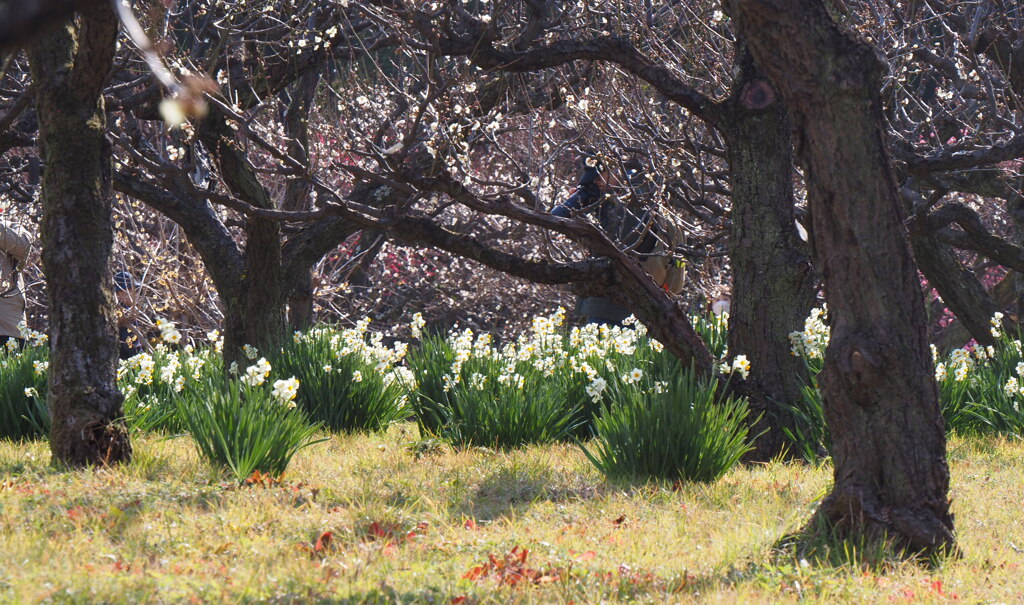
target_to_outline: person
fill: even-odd
[[[135,326],[133,320],[135,300],[138,285],[132,274],[126,271],[120,271],[114,275],[115,294],[120,310],[118,321],[119,359],[127,359],[144,351],[144,341]]]
[[[607,195],[608,183],[605,175],[606,167],[596,155],[585,154],[582,160],[582,172],[577,186],[569,198],[552,209],[551,215],[567,218],[583,213],[596,211],[602,230],[629,251],[639,256],[647,270],[651,271],[646,262],[657,245],[657,236],[651,227],[653,221],[650,211],[642,207],[642,199],[648,196],[649,182],[640,162],[631,158],[625,165],[628,188],[622,204]],[[605,297],[584,297],[577,303],[576,313],[587,323],[622,325],[623,321],[632,314],[631,310]],[[664,277],[651,273],[660,286]]]
[[[714,299],[713,299],[709,305],[709,309],[715,316],[728,315],[731,307],[731,298],[729,294],[725,293],[721,293]]]
[[[25,341],[21,329],[26,323],[26,300],[24,292],[24,282],[21,272],[29,254],[31,243],[31,239],[28,233],[18,225],[11,225],[4,221],[0,221],[0,344],[6,345],[12,339],[20,348]]]

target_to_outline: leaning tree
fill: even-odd
[[[832,336],[826,354],[822,380],[826,417],[833,436],[834,486],[817,513],[840,530],[887,532],[917,550],[938,551],[955,547],[948,495],[949,473],[945,455],[945,437],[927,339],[922,295],[904,223],[906,216],[886,147],[880,91],[884,65],[873,49],[834,22],[823,3],[816,0],[738,0],[730,6],[757,62],[779,90],[794,118],[808,189],[814,242],[832,319]]]

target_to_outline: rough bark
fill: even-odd
[[[242,346],[246,344],[262,348],[276,344],[283,336],[285,329],[284,294],[281,287],[282,251],[280,222],[270,219],[250,216],[245,219],[245,245],[242,271],[235,288],[228,292],[220,292],[224,315],[224,353],[226,366],[235,361],[243,365]],[[223,115],[215,109],[204,121],[200,129],[200,138],[210,151],[226,185],[233,194],[257,208],[274,209],[275,205],[248,163]]]
[[[45,166],[42,182],[42,262],[47,285],[51,347],[48,401],[52,419],[51,448],[55,463],[78,466],[129,461],[132,450],[122,419],[122,398],[115,383],[118,352],[111,276],[107,268],[113,240],[110,188],[110,147],[105,138],[105,112],[101,93],[111,67],[118,23],[109,5],[101,5],[83,12],[76,26],[70,23],[42,37],[28,49],[37,98],[40,150]]]
[[[738,64],[740,74],[726,117],[718,124],[727,141],[732,191],[732,235],[730,245],[730,260],[733,273],[732,300],[729,321],[729,350],[731,354],[745,354],[751,364],[751,372],[742,390],[749,398],[754,416],[761,414],[760,420],[752,427],[754,434],[761,434],[749,459],[768,460],[785,451],[786,440],[782,430],[792,419],[777,403],[800,401],[807,374],[802,361],[791,354],[788,334],[801,328],[814,303],[817,287],[807,245],[799,239],[795,225],[790,127],[785,108],[772,88],[757,72],[748,53],[741,46]]]
[[[284,120],[285,131],[290,140],[287,149],[289,156],[304,164],[308,164],[309,158],[308,116],[319,80],[319,72],[313,71],[304,75],[295,86]],[[311,270],[307,267],[301,269],[301,275],[296,276],[297,285],[287,290],[288,323],[292,330],[305,330],[312,326],[314,315],[314,290]],[[286,183],[282,209],[292,211],[311,209],[310,195],[312,187],[309,180],[297,176]]]
[[[9,51],[27,43],[55,28],[72,16],[75,11],[86,9],[102,4],[102,0],[7,0],[0,5],[0,51]]]
[[[834,487],[817,514],[842,533],[886,533],[915,550],[934,551],[955,547],[948,497],[949,474],[945,456],[945,437],[927,339],[923,299],[904,224],[904,212],[885,148],[879,90],[883,64],[868,45],[855,39],[833,22],[821,0],[734,0],[731,5],[737,24],[758,63],[778,89],[797,126],[813,221],[813,237],[833,324],[822,377],[826,419],[833,435]]]

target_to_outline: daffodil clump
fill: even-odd
[[[800,356],[807,359],[820,360],[824,358],[824,354],[832,331],[825,321],[828,306],[824,305],[820,308],[814,308],[805,320],[803,331],[795,331],[789,334],[789,339],[791,346],[791,351],[794,356]]]
[[[175,323],[163,318],[158,318],[156,321],[156,327],[161,331],[161,341],[170,345],[176,345],[180,343],[182,339],[182,335],[178,330]]]
[[[370,318],[363,318],[354,327],[341,329],[331,326],[319,326],[307,332],[295,332],[290,342],[271,356],[271,362],[276,371],[303,386],[288,402],[302,408],[311,419],[323,423],[328,429],[338,431],[364,431],[379,430],[410,415],[408,394],[416,387],[415,376],[402,364],[409,345],[398,340],[385,345],[386,334],[369,330]],[[283,382],[275,383],[275,394],[280,393],[280,399],[289,394]]]
[[[489,334],[477,334],[472,329],[453,330],[448,334],[423,337],[408,362],[419,384],[413,405],[422,430],[460,444],[508,446],[528,442],[592,435],[594,421],[606,406],[615,406],[615,397],[608,396],[612,390],[633,389],[646,399],[666,392],[672,379],[683,369],[658,341],[649,337],[646,328],[631,316],[620,327],[594,324],[566,329],[566,311],[560,308],[550,315],[534,317],[530,331],[501,346]],[[709,345],[728,371],[746,377],[751,365],[742,354],[726,364],[725,318],[704,321],[699,331],[710,333],[715,346]],[[559,426],[562,434],[554,436],[548,427]],[[413,333],[421,333],[423,326],[413,324]],[[541,416],[546,424],[534,421]]]
[[[626,319],[623,327],[594,324],[563,330],[566,313],[564,308],[559,308],[552,315],[534,317],[530,331],[502,347],[496,347],[490,334],[476,334],[470,329],[449,333],[443,347],[450,351],[451,360],[440,380],[445,394],[466,383],[470,389],[484,390],[489,381],[523,390],[529,380],[548,380],[554,378],[584,383],[583,390],[593,403],[598,403],[611,378],[617,378],[630,384],[637,384],[644,371],[643,366],[650,364],[653,358],[662,355],[664,348],[658,341],[646,337],[646,328],[632,317]],[[430,382],[432,377],[417,372],[419,380]]]
[[[1024,437],[1024,415],[1020,406],[1024,398],[1024,357],[1021,340],[1004,329],[1003,313],[996,313],[991,320],[991,334],[996,340],[996,345],[982,346],[972,341],[967,346],[953,350],[943,357],[933,344],[931,350],[935,378],[939,388],[939,402],[947,431],[962,433],[999,433]],[[790,406],[798,416],[810,423],[817,423],[822,430],[806,432],[818,434],[824,442],[828,440],[827,429],[824,425],[822,401],[816,377],[821,368],[825,350],[829,341],[830,331],[825,321],[826,309],[814,309],[801,332],[793,332],[790,337],[793,353],[802,357],[807,365],[810,382],[804,390],[806,399]],[[822,444],[803,444],[805,451],[820,451]]]
[[[22,347],[13,339],[5,341],[0,348],[0,439],[10,439],[14,440],[44,436],[49,433],[49,415],[46,408],[47,376],[49,365],[45,334],[29,330],[21,325],[21,336],[26,340]]]
[[[215,377],[220,379],[222,364],[221,356],[211,347],[204,346],[197,348],[190,344],[180,347],[166,345],[171,341],[181,343],[181,333],[169,322],[158,323],[165,336],[151,351],[139,353],[128,359],[119,361],[117,375],[118,387],[125,397],[124,410],[129,426],[137,430],[156,430],[177,431],[183,428],[175,410],[175,400],[187,390],[206,389],[207,379]]]

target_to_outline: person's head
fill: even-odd
[[[605,167],[600,157],[592,153],[584,153],[581,159],[581,164],[582,172],[579,181],[579,185],[585,186],[590,185],[597,185],[600,189],[605,186],[604,177]]]
[[[115,294],[119,303],[126,306],[134,304],[135,291],[137,284],[132,274],[126,271],[120,271],[114,275],[114,280]]]

